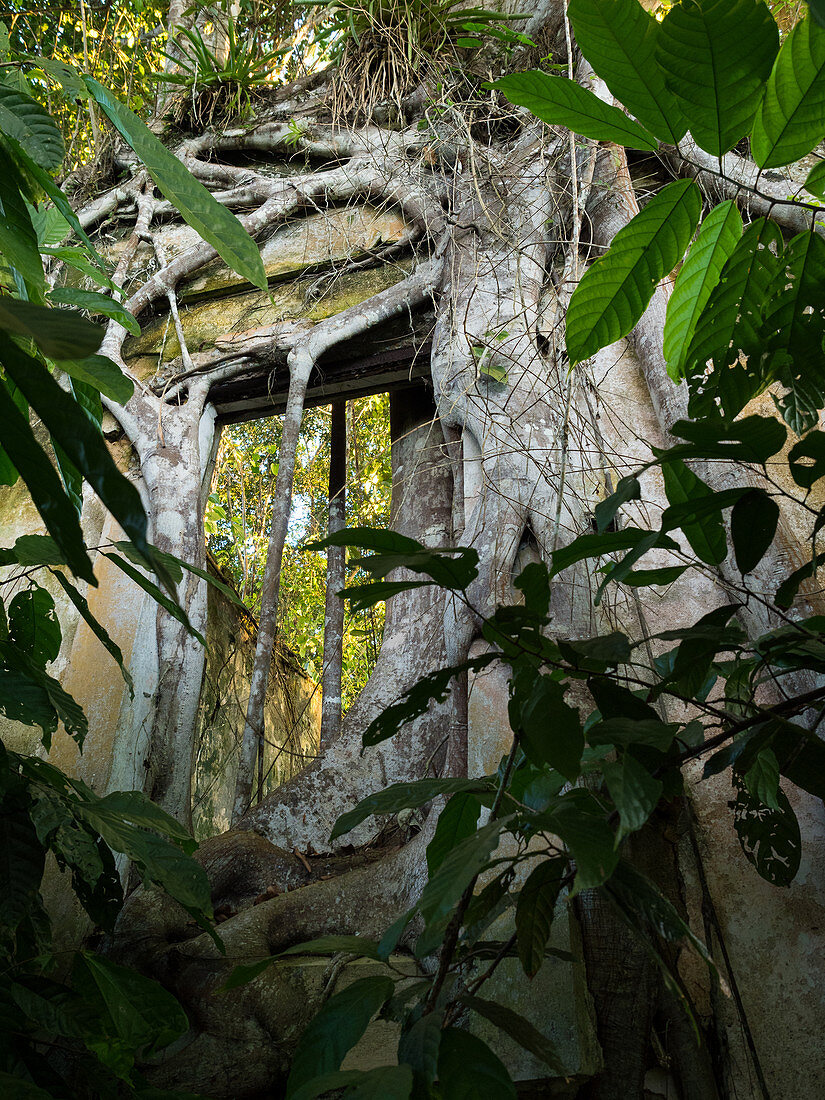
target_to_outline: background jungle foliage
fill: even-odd
[[[395,813],[449,795],[427,853],[429,879],[418,902],[378,942],[332,936],[301,948],[307,954],[343,951],[386,960],[413,916],[421,919],[416,958],[438,957],[437,967],[399,997],[390,974],[364,979],[329,999],[300,1042],[287,1092],[302,1100],[339,1087],[352,1096],[459,1096],[471,1086],[515,1097],[508,1071],[486,1045],[458,1026],[465,1012],[478,1012],[557,1070],[553,1046],[533,1025],[478,994],[500,960],[516,953],[528,977],[542,965],[558,898],[598,889],[654,955],[673,994],[691,1008],[668,962],[667,942],[687,945],[714,964],[671,903],[626,859],[626,840],[683,789],[682,764],[703,756],[705,775],[731,774],[733,823],[754,870],[778,887],[790,884],[800,863],[800,833],[785,789],[791,784],[825,797],[825,747],[816,735],[825,689],[795,690],[793,676],[822,674],[825,621],[788,614],[798,590],[825,562],[816,542],[825,518],[808,494],[825,474],[825,436],[816,425],[825,400],[825,255],[816,202],[805,203],[811,228],[787,239],[768,218],[745,223],[732,201],[706,207],[694,182],[678,179],[659,190],[583,276],[569,304],[566,347],[573,365],[633,329],[660,280],[680,265],[664,334],[670,377],[689,390],[691,419],[672,426],[678,443],[650,458],[663,472],[669,506],[654,530],[623,525],[622,508],[642,493],[637,474],[626,476],[596,509],[595,527],[517,579],[524,603],[498,609],[483,630],[496,652],[430,677],[372,723],[363,740],[374,745],[446,692],[453,674],[499,659],[511,667],[512,748],[491,777],[425,779],[374,793],[338,821],[335,836],[374,814]],[[82,313],[113,317],[130,326],[109,269],[81,228],[58,181],[106,116],[140,155],[163,193],[236,270],[261,286],[258,248],[121,102],[144,108],[151,72],[161,69],[155,7],[133,3],[84,8],[49,27],[21,9],[0,43],[0,250],[4,261],[0,302],[0,478],[7,485],[22,477],[47,529],[0,551],[6,568],[0,624],[0,707],[7,717],[40,727],[45,753],[59,722],[82,745],[88,719],[47,670],[61,643],[53,602],[37,575],[48,568],[130,683],[120,652],[90,611],[78,583],[96,584],[79,523],[80,493],[86,481],[121,524],[130,542],[100,549],[173,615],[183,616],[174,594],[186,565],[150,546],[140,497],[114,465],[100,431],[100,393],[124,404],[132,384],[98,349],[102,333]],[[123,900],[117,856],[210,928],[209,885],[182,827],[135,791],[99,796],[40,757],[0,755],[1,1084],[19,1096],[163,1096],[145,1083],[140,1063],[186,1031],[186,1015],[163,988],[89,950],[57,958],[39,891],[47,852],[70,871],[76,895],[99,930],[110,930]],[[653,151],[680,142],[687,131],[714,158],[744,141],[765,172],[809,156],[825,136],[825,36],[818,7],[781,37],[767,6],[752,0],[683,0],[658,22],[633,0],[570,0],[569,15],[578,47],[628,114],[547,68],[505,76],[495,87],[545,120],[592,139]],[[731,556],[739,577],[728,604],[658,639],[673,645],[649,668],[622,632],[576,641],[551,636],[548,589],[554,575],[585,558],[602,558],[603,584],[663,585],[686,570],[711,571]],[[430,549],[370,525],[386,514],[386,437],[355,429],[350,462],[360,461],[348,515],[361,524],[335,540],[373,552],[355,563],[371,581],[349,586],[356,617],[399,589],[384,578],[402,564],[421,579],[463,593],[476,575],[473,549]],[[210,520],[215,548],[253,602],[278,433],[263,423],[228,440]],[[736,621],[741,606],[758,597],[747,581],[775,539],[781,495],[768,464],[787,463],[810,521],[811,559],[778,582],[772,601],[783,625],[753,640]],[[323,412],[307,417],[294,540],[323,530]],[[369,1073],[339,1072],[342,1059],[378,1010],[402,1024],[397,1061]],[[420,48],[478,48],[500,27],[472,11],[458,33],[451,4],[441,10],[442,37]],[[752,480],[719,491],[699,474],[716,462],[741,464]],[[51,277],[60,262],[79,268],[99,289],[65,291]],[[564,697],[576,680],[585,683],[597,707],[585,720]],[[737,418],[752,397],[770,388],[779,415]],[[294,559],[295,589],[318,590],[317,566]],[[489,938],[494,920],[512,906],[516,929],[505,942]],[[306,661],[318,662],[307,625],[288,607]],[[645,568],[644,554],[665,547],[680,560],[669,567]],[[821,158],[809,168],[807,191],[822,198],[825,175]],[[339,52],[364,38],[351,20],[334,41]],[[667,721],[659,703],[668,699],[690,706],[684,720]],[[121,98],[81,71],[96,64]],[[781,702],[762,702],[768,681],[785,688]],[[467,979],[467,962],[490,960],[481,978]],[[356,410],[356,419],[381,416],[379,401]],[[230,979],[240,983],[272,962],[266,959]],[[516,870],[543,855],[520,888]],[[186,213],[211,202],[208,225]],[[49,443],[32,431],[29,411],[38,417]],[[510,855],[492,858],[505,835]]]

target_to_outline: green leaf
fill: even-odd
[[[739,609],[739,604],[727,604],[714,609],[704,615],[691,628],[687,628],[675,656],[671,673],[666,682],[676,682],[684,694],[692,696],[700,691],[708,675],[712,662],[718,651],[730,648],[732,643],[741,640],[740,632],[727,624]]]
[[[778,589],[774,598],[775,605],[783,610],[790,607],[795,599],[802,582],[814,575],[819,568],[825,563],[825,552],[820,552],[810,561],[793,572],[785,579]]]
[[[98,820],[104,818],[115,827],[119,824],[132,828],[152,829],[170,838],[188,854],[195,850],[196,844],[189,831],[174,818],[149,799],[142,791],[115,791],[90,803],[85,809],[95,814]]]
[[[437,1072],[438,1056],[442,1032],[443,1012],[429,1011],[403,1030],[398,1047],[398,1062],[409,1066],[416,1078],[428,1087],[432,1085]]]
[[[81,226],[76,214],[65,195],[49,174],[32,159],[18,142],[6,135],[6,139],[18,160],[52,202],[83,243],[89,256],[102,267],[103,261],[90,239]]]
[[[544,860],[531,872],[519,894],[516,906],[515,922],[518,955],[523,969],[528,978],[532,978],[542,966],[561,887],[568,868],[567,860],[559,857]]]
[[[32,59],[41,69],[61,85],[62,89],[74,100],[87,100],[89,96],[88,92],[77,69],[61,60],[40,55],[36,55]]]
[[[10,637],[37,665],[43,669],[58,656],[62,638],[60,626],[56,616],[54,602],[49,591],[36,585],[15,595],[8,606],[8,626]]]
[[[380,975],[357,980],[330,998],[304,1031],[295,1054],[286,1090],[287,1100],[292,1100],[302,1086],[323,1075],[338,1070],[346,1054],[361,1038],[372,1018],[393,993],[394,987],[392,980],[388,976]]]
[[[413,1084],[413,1076],[410,1067],[405,1065],[375,1067],[368,1071],[355,1070],[326,1073],[313,1079],[293,1093],[288,1093],[289,1100],[312,1100],[320,1095],[343,1089],[342,1096],[352,1100],[408,1100]]]
[[[820,365],[825,328],[825,242],[818,233],[803,232],[794,237],[787,245],[779,269],[768,290],[768,299],[762,328],[763,358],[769,364],[770,378],[776,378],[791,391],[780,399],[780,410],[792,429],[800,434],[817,423],[819,410],[825,402],[825,375]]]
[[[657,886],[627,862],[622,859],[605,889],[627,925],[636,935],[645,936],[646,931],[653,932],[667,942],[691,947],[708,965],[712,972],[716,971],[715,965],[704,944],[695,935],[668,899],[663,896]]]
[[[760,168],[772,168],[795,162],[812,150],[825,133],[825,31],[809,18],[797,23],[783,43],[769,78],[764,97],[756,116],[751,139],[751,149],[754,160]]]
[[[584,360],[631,331],[645,310],[657,285],[682,257],[698,222],[701,206],[700,192],[692,180],[680,180],[667,185],[624,227],[616,234],[608,251],[590,265],[572,295],[566,318],[566,343],[571,365]],[[627,0],[638,7],[638,0]]]
[[[58,287],[51,291],[49,296],[52,303],[59,306],[66,305],[86,310],[93,314],[102,314],[115,320],[135,336],[139,336],[141,331],[139,323],[130,312],[107,295],[92,291],[82,290],[70,287]]]
[[[402,696],[401,700],[385,708],[369,725],[362,736],[364,747],[376,744],[392,736],[406,723],[427,712],[433,701],[443,702],[448,696],[453,678],[463,672],[480,670],[498,659],[497,653],[488,653],[468,660],[459,665],[439,669],[420,680]]]
[[[373,814],[384,814],[397,813],[400,809],[420,807],[439,795],[465,791],[488,792],[492,789],[489,783],[478,779],[448,778],[427,779],[392,785],[361,800],[354,809],[340,816],[336,822],[330,838],[333,840],[349,831]]]
[[[3,296],[0,300],[0,327],[8,332],[32,339],[46,356],[56,360],[84,357],[97,351],[103,336],[103,331],[76,312],[50,308]]]
[[[614,106],[606,104],[591,91],[566,78],[549,75],[538,70],[509,74],[490,85],[500,91],[513,103],[526,107],[545,123],[562,126],[591,139],[610,142],[627,147],[651,151],[657,150],[658,144],[653,135]]]
[[[609,793],[620,815],[620,826],[616,836],[617,845],[624,836],[641,828],[647,821],[658,803],[663,791],[663,783],[651,775],[644,766],[628,753],[624,753],[620,761],[611,762],[607,761],[602,764],[602,770]]]
[[[103,503],[141,551],[148,547],[146,539],[146,518],[140,496],[136,488],[117,468],[98,428],[84,415],[77,416],[77,404],[58,384],[41,365],[14,346],[8,339],[0,336],[0,359],[9,375],[19,387],[55,441],[62,447],[71,461],[88,481]]]
[[[771,748],[764,748],[757,753],[753,763],[744,774],[744,784],[749,793],[759,802],[772,809],[777,811],[781,809],[778,798],[780,769],[776,755]]]
[[[654,452],[660,461],[673,457],[684,458],[714,458],[726,461],[739,460],[763,465],[768,459],[782,450],[787,438],[787,428],[774,416],[749,415],[730,424],[715,418],[700,420],[678,420],[671,429],[671,433],[691,442]]]
[[[164,595],[160,588],[122,558],[117,555],[104,552],[104,556],[108,558],[147,593],[174,618],[184,626],[204,647],[206,643],[202,635],[193,628],[186,613],[180,605]]]
[[[21,181],[16,168],[0,143],[0,253],[7,263],[17,270],[26,282],[32,294],[41,296],[45,288],[44,270],[38,247],[37,236],[27,207],[20,192]],[[0,300],[0,308],[10,299],[4,296]],[[3,325],[3,314],[0,312],[0,325]]]
[[[692,521],[684,521],[680,526],[694,553],[704,562],[711,565],[719,565],[727,555],[727,540],[720,509],[715,509],[703,516],[695,515]],[[697,501],[710,503],[716,494],[680,460],[666,462],[662,467],[666,494],[671,505],[692,505]]]
[[[762,559],[775,536],[780,514],[779,505],[762,489],[754,488],[741,497],[734,506],[731,516],[731,534],[737,566],[743,576],[753,570]]]
[[[35,535],[20,535],[15,542],[13,551],[17,562],[21,565],[28,566],[61,565],[66,564],[63,556],[54,539],[49,536]]]
[[[53,1100],[53,1092],[42,1089],[30,1081],[23,1079],[18,1075],[0,1071],[0,1087],[7,1100]]]
[[[602,720],[593,725],[587,732],[587,742],[593,746],[604,745],[643,745],[652,747],[664,753],[670,747],[677,732],[677,726],[672,723],[665,724],[658,719],[643,719],[623,717],[616,717]]]
[[[586,639],[559,639],[559,648],[565,659],[575,668],[595,667],[600,670],[606,666],[615,666],[629,662],[631,658],[631,648],[627,636],[618,630],[608,634]]]
[[[523,592],[526,609],[543,619],[548,615],[550,598],[549,573],[545,562],[529,562],[513,582],[515,588]]]
[[[451,1027],[444,1030],[441,1039],[438,1066],[438,1078],[442,1094],[452,1100],[490,1100],[494,1097],[498,1100],[516,1100],[516,1089],[504,1065],[483,1041],[468,1032]]]
[[[613,522],[618,511],[628,501],[641,499],[641,490],[640,483],[635,475],[630,475],[620,479],[614,492],[595,507],[594,513],[597,533],[603,533]]]
[[[247,606],[233,589],[215,577],[208,571],[191,564],[173,554],[161,550],[149,543],[151,559],[147,560],[146,556],[140,553],[130,543],[118,542],[113,544],[116,549],[141,567],[157,571],[159,567],[166,570],[175,583],[179,584],[183,576],[182,570],[187,570],[205,581],[237,606],[247,610]]]
[[[190,226],[211,245],[232,269],[253,285],[266,290],[267,280],[257,245],[234,215],[214,197],[158,139],[139,118],[93,78],[84,76],[86,86],[124,139],[137,154],[152,176],[159,189]]]
[[[56,169],[61,165],[65,152],[64,142],[59,128],[46,110],[32,98],[21,91],[0,83],[0,131],[17,141],[37,165],[48,171]]]
[[[469,884],[487,864],[491,854],[498,845],[500,835],[509,819],[504,818],[495,820],[480,828],[471,836],[457,844],[444,859],[435,873],[426,884],[418,902],[418,908],[427,925],[435,925],[452,910]]]
[[[608,554],[636,548],[652,537],[656,540],[656,545],[671,549],[678,549],[677,544],[666,538],[662,539],[658,533],[631,527],[616,531],[607,531],[602,534],[589,534],[581,535],[566,546],[553,552],[552,561],[551,578],[572,565],[587,558],[597,558]]]
[[[519,742],[526,756],[539,768],[546,764],[557,770],[572,783],[578,778],[582,753],[584,748],[584,738],[578,711],[564,702],[565,686],[547,675],[537,674],[531,667],[516,675],[513,684],[513,695],[510,702],[510,719],[512,727],[519,734]]]
[[[813,195],[820,199],[825,199],[825,160],[820,160],[810,171],[805,182],[805,188]]]
[[[598,707],[603,720],[614,718],[629,718],[638,721],[660,721],[659,715],[649,704],[626,688],[608,677],[595,677],[588,678],[587,685]]]
[[[35,905],[45,864],[45,852],[39,841],[31,819],[19,803],[6,799],[0,817],[0,926],[13,931]]]
[[[184,1034],[189,1029],[189,1021],[178,1001],[157,982],[140,974],[136,970],[120,966],[103,957],[86,952],[78,952],[73,972],[73,986],[99,1011],[103,1025],[103,1033],[100,1037],[101,1042],[89,1044],[99,1055],[106,1038],[117,1038],[132,1052],[160,1050]]]
[[[543,1035],[529,1020],[505,1005],[466,994],[459,998],[462,1004],[488,1020],[505,1033],[517,1043],[551,1068],[555,1076],[566,1076],[566,1070],[554,1043]]]
[[[678,381],[683,375],[689,348],[697,323],[713,289],[719,281],[723,267],[739,240],[742,232],[742,220],[735,203],[731,200],[715,207],[702,223],[697,239],[692,246],[676,280],[672,294],[668,302],[664,334],[664,352],[670,377]]]
[[[760,0],[683,0],[671,8],[660,26],[657,55],[667,86],[676,99],[694,139],[701,148],[718,158],[731,149],[749,130],[779,47],[778,29],[766,5]]]
[[[0,705],[8,716],[27,723],[40,725],[44,735],[42,739],[46,749],[50,749],[50,738],[56,726],[55,715],[63,722],[66,732],[76,740],[81,747],[88,730],[88,723],[82,708],[62,687],[58,681],[52,677],[23,650],[5,641],[0,641],[0,658],[6,667],[0,675],[2,679],[0,683],[5,699],[0,696]],[[12,686],[23,704],[22,713],[15,715],[8,694]]]
[[[825,433],[816,429],[795,443],[788,453],[788,461],[791,474],[795,483],[806,490],[811,488],[815,482],[825,475]]]
[[[367,610],[377,604],[388,600],[399,593],[434,585],[432,581],[387,581],[348,586],[336,593],[340,597],[351,601],[351,612],[355,613]]]
[[[779,228],[768,219],[757,219],[747,227],[723,268],[721,276],[698,320],[685,362],[685,372],[691,392],[689,410],[693,416],[722,413],[729,422],[764,385],[758,366],[761,356],[763,340],[761,334],[763,315],[768,299],[768,289],[779,267],[778,255],[783,245]],[[749,357],[747,367],[737,363],[741,351]],[[706,364],[711,361],[715,369],[707,377]],[[722,407],[717,411],[716,398]]]
[[[618,860],[618,853],[615,848],[613,833],[598,802],[590,792],[583,789],[574,789],[566,794],[546,813],[536,819],[542,827],[558,835],[569,850],[576,864],[577,871],[571,892],[571,897],[582,890],[600,886],[611,877]]]
[[[341,952],[377,960],[381,959],[378,946],[375,941],[356,935],[330,935],[295,945],[254,963],[236,966],[227,980],[220,989],[231,990],[246,984],[269,968],[273,963],[282,958],[290,956],[312,956],[334,954]]]
[[[52,574],[61,586],[80,615],[107,651],[117,663],[123,678],[130,692],[130,698],[134,700],[134,685],[131,675],[124,665],[122,652],[119,647],[111,638],[107,631],[91,612],[87,601],[69,580],[61,572],[52,570]]]
[[[659,568],[632,570],[623,577],[622,583],[632,587],[645,587],[659,585],[669,585],[679,578],[690,566],[673,566]]]
[[[676,144],[686,131],[686,124],[676,100],[666,86],[665,77],[656,60],[656,52],[660,31],[658,23],[636,0],[611,0],[610,4],[597,0],[570,0],[568,11],[578,46],[599,77],[603,79],[615,97],[648,129],[660,139]]]
[[[743,852],[762,878],[776,886],[789,886],[795,877],[801,861],[801,839],[799,825],[794,812],[784,792],[777,786],[776,797],[778,807],[773,809],[751,794],[742,778],[734,774],[733,779],[736,797],[732,805],[736,830]]]
[[[481,803],[474,793],[463,791],[453,795],[439,815],[434,836],[427,847],[426,853],[428,872],[431,877],[452,849],[461,841],[475,832],[481,807]]]

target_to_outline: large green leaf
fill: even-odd
[[[723,267],[741,236],[742,220],[735,203],[731,200],[715,207],[702,223],[697,239],[693,244],[675,282],[673,292],[668,302],[664,336],[664,353],[670,377],[677,381],[683,376],[686,357],[697,323],[714,287],[718,284]]]
[[[521,746],[527,758],[540,767],[546,764],[554,768],[573,783],[578,777],[585,742],[578,711],[564,700],[565,686],[547,675],[540,675],[530,668],[516,676],[509,708],[512,728],[518,733]]]
[[[661,781],[653,777],[648,770],[631,755],[626,752],[619,761],[603,762],[602,769],[607,788],[620,816],[619,829],[617,833],[617,843],[625,835],[641,828],[647,821],[658,803],[663,791],[663,785]]]
[[[752,156],[761,168],[772,168],[794,162],[812,150],[825,134],[825,30],[808,17],[796,25],[784,41],[771,73],[766,91],[755,120],[751,141]]]
[[[457,666],[447,666],[423,677],[396,702],[387,707],[372,721],[363,734],[363,746],[374,745],[392,736],[406,723],[427,712],[433,701],[442,702],[447,698],[454,677],[462,672],[479,670],[499,659],[496,653],[487,653],[468,660]]]
[[[56,305],[67,305],[86,310],[93,314],[102,314],[115,320],[135,336],[139,336],[141,331],[139,324],[132,314],[119,303],[108,296],[97,292],[68,287],[58,287],[50,292],[50,300]]]
[[[313,1100],[317,1097],[334,1093],[350,1100],[408,1100],[413,1084],[413,1073],[408,1065],[377,1066],[369,1070],[352,1070],[328,1072],[312,1079],[288,1095],[291,1100]]]
[[[0,83],[0,131],[17,141],[37,165],[48,171],[58,168],[62,163],[65,151],[63,139],[59,128],[46,110],[32,98],[21,91]]]
[[[763,344],[770,378],[777,378],[789,391],[778,400],[779,408],[792,430],[800,434],[817,424],[819,411],[825,403],[825,371],[822,364],[822,349],[825,336],[825,241],[818,233],[802,232],[789,242],[782,256],[780,267],[769,288],[762,330]]]
[[[23,703],[23,713],[19,715],[10,714],[8,699],[0,703],[9,717],[14,717],[29,724],[39,724],[43,731],[42,741],[47,750],[51,747],[51,736],[56,724],[51,718],[44,721],[50,708],[62,722],[67,733],[82,746],[88,729],[88,723],[82,708],[54,677],[50,676],[40,664],[23,649],[6,641],[0,641],[0,658],[5,666],[2,676],[4,694],[14,685],[15,694]]]
[[[658,143],[652,135],[618,108],[607,104],[591,91],[568,79],[548,74],[537,70],[506,75],[491,85],[505,94],[511,102],[526,107],[545,123],[564,126],[577,133],[595,140],[611,142],[631,148],[654,151],[658,148]]]
[[[290,956],[309,956],[332,955],[343,952],[352,955],[365,957],[376,960],[380,959],[378,945],[375,941],[356,935],[329,935],[294,945],[282,951],[253,963],[236,966],[221,989],[229,990],[242,986],[261,974],[279,959]]]
[[[98,428],[84,415],[78,415],[78,405],[58,384],[42,365],[24,353],[5,337],[0,337],[0,359],[8,374],[18,386],[51,435],[53,440],[61,446],[71,461],[88,481],[106,507],[139,549],[147,548],[145,515],[138,490],[117,468]]]
[[[727,555],[727,541],[720,508],[713,508],[709,514],[682,523],[681,528],[693,551],[704,562],[711,565],[719,565]],[[712,490],[680,460],[666,462],[662,468],[667,498],[671,505],[690,505],[696,501],[706,499],[709,503],[715,498]]]
[[[130,399],[134,390],[133,383],[112,360],[105,356],[94,354],[82,359],[65,359],[60,362],[60,367],[76,381],[93,387],[106,396],[122,405]]]
[[[0,329],[32,339],[47,357],[57,360],[85,357],[97,351],[103,336],[103,331],[76,312],[54,309],[15,299],[5,297],[0,299]]]
[[[451,1027],[443,1031],[439,1052],[438,1077],[442,1095],[453,1100],[516,1100],[516,1089],[504,1065],[482,1040],[466,1031]]]
[[[20,180],[16,169],[4,148],[0,143],[0,256],[22,276],[33,295],[40,297],[45,289],[45,279],[43,266],[38,247],[37,235],[26,204],[20,191]],[[2,297],[0,305],[10,299]]]
[[[571,297],[566,323],[566,344],[571,363],[582,361],[631,331],[645,310],[659,281],[670,272],[683,255],[698,222],[701,206],[700,192],[692,180],[680,180],[667,185],[616,235],[607,253],[591,264]]]
[[[506,826],[508,819],[497,819],[482,827],[469,837],[457,844],[445,858],[425,886],[418,903],[419,910],[427,925],[435,925],[451,911],[469,884],[487,864],[491,854],[498,845],[500,834]]]
[[[47,590],[37,585],[15,594],[7,608],[9,633],[13,642],[25,652],[37,665],[44,668],[58,656],[61,643],[61,628],[55,612],[54,600]]]
[[[206,644],[204,637],[196,630],[192,626],[184,609],[175,601],[167,597],[158,586],[147,578],[122,557],[109,553],[103,554],[145,591],[162,607],[204,645]]]
[[[547,812],[540,817],[541,827],[559,836],[569,850],[576,864],[576,875],[571,892],[571,896],[585,889],[598,887],[611,877],[618,860],[613,833],[607,821],[601,806],[590,792],[583,789],[574,789],[566,794]]]
[[[819,160],[810,171],[805,182],[805,188],[816,197],[820,199],[825,199],[825,160]]]
[[[774,538],[780,515],[779,505],[762,488],[754,488],[748,492],[735,504],[731,514],[731,535],[737,566],[743,575],[751,571],[761,560]]]
[[[355,808],[338,817],[330,838],[335,839],[347,832],[373,814],[384,814],[395,813],[402,809],[420,807],[439,795],[450,794],[461,791],[489,792],[492,788],[489,783],[479,779],[447,778],[426,779],[405,783],[394,784],[361,800]]]
[[[45,854],[30,818],[20,802],[6,797],[0,817],[0,926],[13,931],[35,903],[44,868]]]
[[[531,979],[542,966],[563,879],[568,867],[567,860],[559,857],[543,861],[531,872],[519,894],[516,906],[515,923],[517,939],[517,948],[523,971]]]
[[[461,995],[461,1003],[492,1023],[525,1049],[549,1066],[555,1075],[566,1076],[565,1067],[553,1042],[547,1038],[526,1018],[512,1009],[502,1004],[470,995]]]
[[[330,998],[304,1031],[294,1057],[285,1095],[291,1100],[302,1086],[308,1084],[312,1079],[338,1070],[346,1054],[361,1038],[372,1018],[393,993],[394,985],[389,976],[378,975],[357,980]]]
[[[481,804],[475,793],[463,791],[453,795],[439,815],[435,833],[427,848],[427,864],[429,875],[433,875],[449,853],[459,842],[472,835],[476,831]]]
[[[102,1025],[102,1034],[86,1042],[99,1055],[103,1053],[107,1040],[118,1039],[129,1053],[148,1052],[164,1048],[189,1029],[188,1017],[175,997],[155,981],[142,975],[133,969],[120,966],[101,956],[84,952],[77,955],[73,975],[73,985],[87,1003],[97,1009]]]
[[[570,0],[568,10],[578,47],[612,92],[642,124],[660,139],[675,143],[684,135],[687,127],[677,101],[665,84],[665,76],[656,59],[656,49],[660,32],[659,23],[635,0]]]
[[[234,215],[214,197],[158,139],[138,117],[92,77],[85,76],[84,80],[89,90],[120,134],[137,154],[152,176],[159,189],[192,228],[211,245],[231,268],[255,286],[265,290],[267,281],[258,246]]]
[[[706,151],[718,157],[730,150],[749,130],[779,47],[778,29],[766,5],[760,0],[682,0],[671,8],[661,25],[658,41],[658,59],[669,89],[677,100],[694,140]]]
[[[86,555],[83,537],[75,510],[64,490],[52,464],[35,439],[26,417],[21,414],[4,381],[0,378],[0,422],[3,426],[3,448],[26,484],[33,502],[45,524],[73,571],[87,581],[96,584],[90,561]]]

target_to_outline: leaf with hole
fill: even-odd
[[[789,886],[795,877],[801,861],[801,837],[797,818],[784,792],[777,786],[776,797],[778,808],[772,808],[750,793],[743,778],[734,773],[733,780],[736,794],[732,806],[736,831],[743,852],[762,878],[776,886]]]

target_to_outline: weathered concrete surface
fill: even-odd
[[[196,838],[214,835],[230,827],[236,774],[254,652],[256,623],[213,588],[208,595],[207,661],[195,736],[195,763],[193,783],[193,825]],[[279,647],[273,661],[265,710],[265,736],[263,796],[293,776],[318,754],[321,697],[319,686],[306,675],[290,652]],[[253,789],[254,800],[258,801],[257,774]]]

